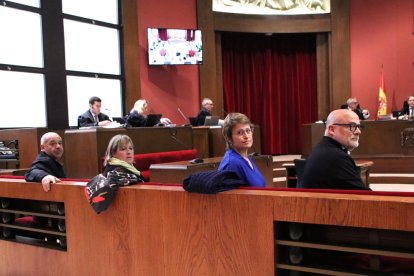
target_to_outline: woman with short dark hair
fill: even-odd
[[[248,154],[248,150],[253,146],[253,132],[254,128],[249,119],[246,115],[239,113],[229,113],[225,119],[222,130],[227,146],[227,150],[219,166],[218,170],[225,170],[234,171],[248,186],[265,187],[266,185],[265,180],[252,159]]]

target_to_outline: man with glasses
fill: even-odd
[[[324,136],[319,144],[314,148],[306,162],[303,178],[300,188],[338,189],[355,190],[371,190],[364,185],[357,167],[354,161],[350,155],[350,151],[358,147],[362,126],[358,115],[352,111],[344,109],[331,111],[326,121],[326,127]]]

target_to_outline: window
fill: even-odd
[[[0,92],[2,96],[2,103],[11,103],[4,108],[0,108],[0,128],[13,127],[48,127],[54,129],[63,129],[69,126],[77,126],[77,117],[88,108],[88,98],[95,95],[101,97],[104,108],[111,111],[102,112],[118,117],[122,115],[123,81],[121,37],[119,11],[119,0],[19,0],[9,1],[3,0],[0,6],[0,82]]]

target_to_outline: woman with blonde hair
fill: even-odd
[[[151,110],[148,101],[144,99],[140,99],[135,102],[134,106],[126,117],[126,123],[128,126],[135,127],[143,127],[147,126],[147,117],[150,113]],[[164,124],[171,124],[171,121],[167,118],[161,118],[159,123]]]
[[[106,176],[111,171],[115,170],[119,172],[127,173],[131,173],[135,175],[142,180],[141,174],[134,166],[134,146],[132,141],[130,137],[122,134],[113,136],[109,143],[105,154],[104,167],[105,167],[104,176]]]

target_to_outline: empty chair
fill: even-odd
[[[305,168],[306,162],[306,160],[304,159],[294,159],[295,170],[296,172],[297,182],[295,187],[288,187],[291,188],[303,188],[302,181],[303,183],[303,176]]]

